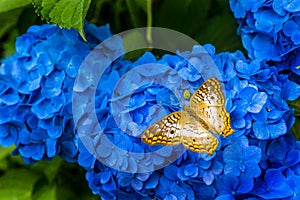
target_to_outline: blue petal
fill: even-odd
[[[128,160],[128,167],[127,168],[130,172],[135,173],[136,172],[138,167],[137,164],[136,160],[134,158],[130,157]]]
[[[106,171],[107,172],[102,172],[100,175],[100,183],[103,184],[107,183],[110,179],[111,177],[111,173]]]
[[[287,163],[290,167],[291,166],[295,165],[300,162],[300,151],[298,150],[292,150],[288,152],[287,156],[286,160],[287,158]]]
[[[217,196],[216,200],[234,200],[235,199],[232,194],[227,194],[225,195],[221,195]]]
[[[117,162],[117,158],[118,160],[116,153],[117,152],[112,151],[109,157],[106,158],[105,163],[107,163],[107,165],[111,167],[112,167],[113,165],[114,167]],[[103,156],[105,156],[104,154]]]
[[[244,18],[246,14],[246,12],[244,8],[243,7],[240,2],[231,0],[230,3],[231,10],[233,11],[235,19],[236,18]]]
[[[140,174],[136,174],[135,177],[139,180],[143,182],[147,180],[150,176],[150,173],[138,173]]]
[[[233,161],[238,160],[239,160],[242,155],[242,149],[240,145],[236,143],[232,143],[231,145],[225,148],[223,156],[225,162],[233,160]]]
[[[253,95],[252,102],[251,100],[250,105],[247,110],[250,112],[255,113],[259,113],[265,104],[267,100],[268,97],[266,93],[262,92],[258,92],[260,93],[256,93]]]
[[[133,63],[133,66],[137,66],[149,63],[156,63],[156,59],[154,55],[151,52],[147,52],[144,54],[139,58],[138,59],[138,60]]]
[[[274,42],[272,38],[269,37],[262,34],[258,34],[253,38],[252,43],[254,50],[255,48],[254,55],[255,57],[261,60],[262,59],[271,59],[276,57],[277,55],[277,51],[274,46]]]
[[[206,185],[211,185],[213,183],[214,179],[214,175],[210,172],[204,172],[203,179],[203,180]]]
[[[285,83],[282,92],[283,90],[283,99],[290,100],[288,101],[293,101],[297,99],[300,95],[300,87],[297,83],[290,81],[289,81]]]
[[[282,16],[286,14],[287,13],[284,9],[283,7],[284,1],[280,0],[274,0],[272,6],[275,12],[276,12],[280,15]]]
[[[49,139],[46,140],[46,153],[49,158],[50,156],[50,158],[55,156],[56,155],[57,147],[57,140],[49,138]]]
[[[294,0],[290,1],[283,1],[285,2],[284,5],[284,9],[290,12],[296,12],[300,11],[300,1],[298,0]]]
[[[245,176],[241,175],[243,176],[239,177],[240,182],[239,187],[237,191],[237,193],[247,194],[248,193],[252,190],[254,185],[254,181],[253,179],[248,177],[249,176]]]
[[[79,56],[78,55],[74,55],[73,57],[72,55],[71,62],[66,66],[65,71],[67,75],[73,78],[75,78],[77,74],[77,72],[81,64],[83,59]]]
[[[61,88],[65,77],[65,73],[61,71],[55,71],[53,72],[46,77],[45,84],[44,86],[47,88]]]
[[[143,184],[145,184],[144,188],[145,186],[145,189],[151,189],[156,188],[158,184],[159,176],[155,173],[156,174],[152,174],[148,180]]]
[[[31,157],[35,160],[41,160],[43,157],[45,150],[44,146],[42,145],[44,144],[35,144],[31,145]]]
[[[105,142],[101,144],[97,147],[96,151],[98,156],[100,156],[106,158],[110,155],[111,155],[112,151],[112,147],[111,144],[110,144],[106,142]]]
[[[165,160],[165,158],[158,155],[159,154],[154,153],[153,156],[152,160],[153,158],[153,164],[157,165],[161,165]]]
[[[131,182],[131,186],[136,190],[141,190],[143,187],[143,182],[141,182],[141,181],[137,179],[133,179]]]
[[[246,168],[246,170],[244,174],[248,177],[251,178],[255,178],[259,176],[260,174],[261,176],[262,171],[260,167],[257,162],[250,160],[252,161],[247,161],[245,162]]]
[[[178,200],[176,196],[172,194],[170,194],[166,196],[163,200]]]
[[[164,168],[164,172],[165,176],[171,180],[176,180],[177,178],[177,171],[178,167],[173,165],[169,165]]]
[[[251,99],[252,101],[254,95],[257,93],[257,89],[253,87],[248,87],[244,88],[239,94],[239,97],[242,99],[247,100],[245,101],[251,102]]]
[[[129,104],[129,111],[132,111],[145,105],[146,105],[146,98],[144,94],[138,93],[140,94],[136,94],[131,97]]]
[[[243,160],[248,161],[246,160],[251,160],[257,163],[259,163],[261,159],[261,155],[262,153],[260,148],[255,146],[248,146],[243,149]]]
[[[264,178],[269,188],[275,188],[279,187],[282,183],[283,181],[284,183],[284,177],[280,171],[276,169],[269,169],[268,171],[267,169],[266,176],[265,174]]]
[[[199,159],[201,160],[197,163],[199,166],[200,167],[203,169],[209,169],[211,167],[212,163],[211,161],[207,161],[203,159]]]
[[[294,194],[294,198],[296,199],[297,198],[297,194],[298,196],[300,191],[300,186],[299,184],[300,180],[300,176],[299,176],[293,175],[295,176],[289,176],[286,180],[286,182],[288,185],[292,190]]]
[[[263,122],[254,122],[253,125],[253,131],[255,135],[255,137],[262,140],[267,139],[269,139],[271,135],[270,134],[268,130],[267,123]]]
[[[268,131],[270,132],[271,138],[276,138],[280,136],[281,135],[282,135],[286,134],[287,130],[287,126],[285,121],[283,120],[285,119],[281,119],[279,122],[270,124],[268,126]]]
[[[184,175],[187,176],[192,177],[196,177],[198,174],[198,168],[193,164],[189,164],[185,166],[184,169]]]
[[[30,144],[31,142],[31,135],[29,131],[25,128],[24,128],[20,131],[19,138],[19,142],[23,144]],[[2,126],[4,125],[0,125],[0,133],[0,137],[4,137],[1,134],[6,133],[3,130],[1,126]]]
[[[16,91],[9,90],[5,92],[7,93],[2,95],[1,94],[0,100],[7,105],[13,105],[19,102],[20,101],[20,97]]]
[[[288,36],[292,36],[299,28],[299,25],[294,22],[296,21],[292,20],[287,21],[284,25],[283,28],[283,30],[284,34]]]

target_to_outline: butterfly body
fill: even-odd
[[[223,91],[222,93],[221,85],[217,79],[211,78],[205,82],[195,91],[190,100],[190,107],[184,106],[184,110],[171,113],[149,127],[142,135],[142,141],[150,145],[154,145],[158,144],[171,146],[181,144],[186,148],[194,152],[205,152],[211,155],[215,151],[218,146],[218,139],[211,133],[219,134],[223,136],[227,136],[233,133],[233,130],[230,125],[230,116],[224,106],[225,101]]]

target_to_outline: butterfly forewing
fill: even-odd
[[[215,133],[223,136],[227,136],[233,133],[233,129],[231,128],[230,121],[230,117],[228,112],[224,106],[225,102],[225,99],[220,82],[215,78],[211,78],[204,82],[195,92],[192,96],[190,100],[190,108],[196,112],[199,116],[201,118],[206,121],[209,125],[209,130]]]
[[[174,112],[168,115],[152,125],[143,133],[142,137],[142,141],[150,145],[160,144],[167,145],[176,145],[180,144],[180,139],[181,135],[180,131],[182,128],[182,111],[177,111],[179,112]]]
[[[211,79],[206,80],[194,93],[190,99],[190,105],[191,109],[196,110],[200,108],[215,106],[223,106],[225,102],[225,100],[220,82],[215,78],[211,78]]]

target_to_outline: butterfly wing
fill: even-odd
[[[157,122],[155,123],[145,130],[141,138],[144,143],[151,145],[160,144],[165,145],[169,145],[171,146],[180,144],[180,140],[181,136],[180,130],[182,129],[182,111],[177,111],[179,112],[174,112],[166,116]]]
[[[230,116],[228,112],[224,106],[225,102],[225,99],[220,82],[215,78],[210,78],[203,83],[195,92],[192,96],[190,100],[190,108],[196,112],[199,116],[207,122],[210,126],[209,130],[215,133],[219,134],[223,136],[227,136],[233,133],[234,130],[231,128],[230,121]]]
[[[184,128],[181,133],[181,141],[184,147],[194,152],[204,152],[209,154],[211,156],[218,146],[218,140],[215,136],[210,133],[208,129],[208,125],[202,120],[197,117],[194,117],[194,114],[192,110],[188,110],[188,112],[184,112],[183,114],[185,119]]]
[[[193,111],[189,110],[187,111],[180,111],[172,113],[163,118],[151,126],[143,133],[142,137],[142,141],[147,144],[152,145],[160,144],[173,146],[174,145],[182,144],[188,149],[195,152],[205,152],[211,155],[214,152],[218,145],[218,141],[216,137],[211,134],[208,130],[208,126],[202,119],[202,121],[197,117]]]
[[[219,81],[215,78],[211,78],[207,80],[194,92],[194,93],[190,99],[190,107],[195,110],[199,109],[200,108],[215,106],[224,106],[225,102],[225,100],[221,85]]]

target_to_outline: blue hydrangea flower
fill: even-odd
[[[243,44],[248,52],[249,57],[253,59],[279,61],[278,66],[279,68],[287,67],[286,65],[282,65],[281,61],[290,61],[294,53],[298,51],[300,40],[299,18],[298,15],[300,2],[296,0],[294,1],[282,0],[274,0],[268,1],[264,0],[255,2],[243,0],[230,0],[230,6],[239,24],[238,32],[241,36]]]
[[[150,177],[156,177],[151,181],[152,187],[146,187],[148,178],[142,179],[135,174],[118,172],[116,176],[116,186],[122,192],[123,197],[134,198],[138,195],[157,199],[214,198],[224,199],[248,197],[255,195],[256,187],[256,179],[263,179],[266,170],[265,163],[270,162],[270,166],[279,166],[295,167],[298,160],[292,163],[291,159],[297,158],[298,153],[295,146],[291,148],[292,152],[285,148],[284,155],[288,156],[286,160],[272,159],[267,152],[271,150],[273,145],[268,144],[266,148],[262,145],[262,139],[271,142],[287,133],[293,122],[292,113],[286,103],[286,99],[293,99],[298,95],[282,88],[286,84],[295,89],[299,86],[288,80],[286,75],[278,75],[278,68],[270,66],[263,62],[258,62],[257,60],[249,61],[239,52],[214,54],[214,48],[210,45],[205,45],[224,76],[225,94],[227,98],[227,108],[230,112],[235,133],[226,139],[221,138],[221,144],[215,155],[211,157],[201,157],[197,154],[186,152],[174,163],[164,168],[164,170],[153,171]],[[129,103],[129,112],[134,122],[144,129],[150,124],[169,113],[180,109],[177,98],[172,96],[172,92],[158,85],[146,84],[139,88],[135,86],[124,92],[125,83],[129,85],[133,81],[141,80],[140,75],[149,81],[158,74],[153,75],[142,71],[141,74],[133,74],[134,79],[125,77],[122,84],[116,88],[121,90],[119,100],[132,93]],[[118,146],[129,151],[134,151],[133,145],[144,150],[140,152],[146,152],[157,149],[155,147],[150,147],[144,144],[138,139],[126,136],[116,130],[116,124],[110,121],[110,110],[104,109],[104,105],[98,104],[100,124],[107,128],[108,137]],[[124,62],[125,68],[130,69],[140,64],[146,64],[150,62],[159,63],[164,63],[179,70],[190,66],[179,57],[175,55],[164,55],[161,60],[156,60],[152,54],[146,53],[138,61],[131,64]],[[114,77],[121,77],[126,71],[119,71],[118,75],[108,72],[107,80],[111,80],[103,92],[99,89],[97,98],[102,99],[106,106],[110,104],[102,94],[109,94],[109,90],[113,89],[116,82]],[[124,123],[121,116],[120,121],[123,130],[135,130],[137,134],[142,132],[137,127]],[[99,154],[110,159],[114,157],[113,164],[118,162],[113,150],[105,152],[100,151]],[[154,165],[164,162],[164,157],[159,156],[152,160],[150,158],[148,162]],[[196,73],[191,70],[179,73],[187,80],[191,81],[189,73]],[[164,84],[174,84],[173,77],[164,79]],[[195,184],[207,189],[205,193],[201,194]],[[192,82],[196,89],[202,81],[200,77],[197,81]],[[94,193],[103,195],[103,189],[94,189]],[[162,105],[166,111],[160,113],[158,104]],[[87,151],[80,148],[79,155]],[[118,60],[118,65],[122,65],[122,61]],[[113,191],[116,187],[112,187],[109,191]],[[117,193],[113,193],[115,197],[119,197]],[[224,59],[227,62],[219,62]],[[100,85],[106,83],[100,81]],[[105,170],[111,170],[105,166]],[[107,145],[107,149],[112,147]],[[89,171],[94,171],[92,167]]]
[[[27,33],[17,39],[15,55],[3,61],[0,70],[0,104],[0,111],[5,114],[0,116],[0,145],[5,146],[16,144],[15,154],[20,154],[26,163],[31,163],[58,155],[70,162],[77,162],[87,170],[86,179],[93,193],[104,199],[255,199],[295,198],[299,191],[295,181],[299,179],[300,169],[300,144],[288,133],[294,121],[293,112],[288,106],[286,100],[294,100],[299,97],[299,85],[290,78],[292,73],[297,74],[298,59],[287,61],[289,55],[297,46],[297,37],[287,30],[283,31],[283,27],[297,29],[296,25],[290,22],[298,23],[295,17],[288,17],[290,12],[295,12],[296,2],[248,1],[231,0],[230,5],[236,17],[240,18],[240,32],[250,56],[257,59],[249,60],[239,51],[233,53],[227,52],[216,54],[213,45],[204,46],[220,71],[226,99],[225,105],[231,117],[231,122],[235,132],[227,138],[219,137],[219,147],[212,156],[187,152],[183,153],[176,161],[161,169],[153,170],[169,160],[173,152],[167,148],[163,151],[151,156],[146,153],[158,151],[163,147],[143,144],[138,136],[151,124],[167,114],[181,109],[180,101],[189,102],[182,95],[187,89],[191,94],[205,80],[192,64],[201,63],[201,53],[197,46],[190,52],[178,52],[178,55],[165,55],[158,59],[151,53],[146,53],[134,62],[126,60],[122,57],[113,62],[105,72],[97,87],[95,109],[98,119],[99,124],[104,132],[100,134],[92,132],[94,124],[88,122],[81,128],[93,134],[83,137],[76,134],[75,125],[72,119],[72,95],[74,80],[81,63],[92,47],[96,46],[99,42],[110,36],[109,26],[99,27],[86,23],[85,28],[88,42],[84,43],[74,30],[62,30],[52,25],[32,26]],[[80,74],[81,80],[75,89],[81,92],[87,91],[96,75],[86,71]],[[115,147],[130,152],[139,153],[140,157],[132,158],[124,151],[120,154]],[[285,62],[293,63],[294,71],[278,63],[285,58]],[[118,44],[113,42],[106,46],[112,53]],[[169,67],[156,70],[150,67],[154,64],[159,64]],[[81,106],[87,106],[88,98],[80,99]],[[142,167],[147,167],[151,172],[137,173]],[[108,63],[108,58],[103,56],[101,62]],[[118,115],[113,115],[112,104],[117,111]],[[104,143],[104,135],[112,144]],[[264,59],[269,59],[274,61],[265,63]],[[146,66],[140,70],[136,69],[141,65]],[[121,172],[128,169],[133,173]],[[145,165],[139,165],[142,158]],[[104,165],[100,160],[105,161],[109,165]],[[120,171],[109,167],[117,167]]]
[[[253,191],[256,195],[266,199],[286,198],[292,196],[292,191],[286,182],[286,178],[282,175],[281,171],[277,169],[267,169],[266,173],[262,179],[258,179],[255,184]]]
[[[234,199],[240,195],[249,193],[253,187],[253,182],[248,180],[247,177],[243,176],[242,176],[239,178],[232,176],[225,175],[220,177],[216,180],[215,186],[217,191],[217,193],[218,195],[216,199],[220,200],[223,199]]]
[[[0,80],[1,95],[0,98],[1,119],[0,124],[1,129],[0,142],[1,146],[11,146],[14,142],[17,146],[13,154],[20,154],[26,163],[32,163],[42,159],[47,159],[59,155],[69,161],[75,162],[78,152],[76,144],[75,129],[72,121],[71,102],[72,89],[77,71],[86,55],[88,54],[95,41],[101,42],[87,31],[94,25],[85,24],[86,34],[90,38],[92,43],[85,43],[75,30],[67,30],[51,25],[34,26],[30,27],[26,33],[16,39],[16,53],[12,56],[3,60],[1,65]],[[103,35],[103,39],[110,36],[108,25],[98,29],[101,30],[98,36]]]
[[[244,142],[240,144],[237,142],[232,142],[231,144],[227,146],[224,150],[223,157],[225,164],[224,169],[224,173],[225,175],[236,176],[245,176],[250,179],[250,178],[254,178],[258,177],[261,173],[260,167],[259,167],[258,163],[260,162],[261,158],[261,150],[259,147],[250,145],[250,146],[245,142]]]
[[[183,200],[188,198],[186,193],[185,188],[181,187],[178,183],[171,180],[164,176],[162,177],[161,177],[159,181],[159,185],[156,190],[156,196],[160,199],[176,199]]]

